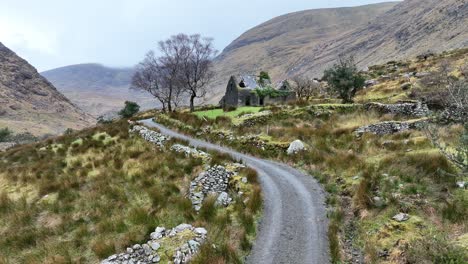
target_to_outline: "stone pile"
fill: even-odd
[[[129,132],[132,133],[137,133],[144,139],[149,142],[156,144],[159,148],[164,148],[164,144],[171,138],[162,134],[144,127],[144,126],[135,125],[131,128]]]
[[[201,209],[202,203],[205,197],[210,194],[218,194],[218,198],[217,200],[218,204],[228,205],[232,200],[227,193],[230,178],[235,174],[224,167],[220,165],[216,166],[211,167],[206,171],[200,173],[198,177],[194,179],[191,183],[189,193],[189,197],[195,210],[198,211]]]
[[[373,102],[374,103],[369,103],[364,106],[368,110],[376,110],[383,113],[388,113],[400,115],[419,117],[428,116],[430,113],[428,106],[420,102],[406,102],[394,104],[385,104]]]
[[[163,227],[157,227],[153,233],[151,233],[151,240],[144,244],[137,244],[127,248],[127,252],[113,255],[102,261],[101,264],[108,264],[137,263],[142,264],[159,263],[161,260],[160,253],[157,252],[160,248],[163,240],[167,243],[167,239],[176,238],[181,232],[188,232],[192,233],[192,238],[175,249],[172,260],[174,264],[183,264],[188,263],[199,250],[200,245],[205,241],[207,234],[207,230],[204,228],[195,228],[188,224],[182,224],[170,230],[167,230]],[[187,237],[186,233],[183,237]]]
[[[205,160],[207,160],[211,158],[210,154],[200,150],[179,144],[174,144],[171,148],[171,150],[180,153],[185,153],[186,157],[187,156],[199,157]]]
[[[404,122],[394,121],[388,121],[369,125],[358,128],[355,132],[358,136],[360,136],[365,133],[370,133],[378,135],[392,134],[412,129],[417,129],[421,127],[427,120],[419,120],[417,121],[408,121]]]

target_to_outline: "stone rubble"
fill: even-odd
[[[192,181],[190,186],[189,197],[195,210],[200,211],[204,198],[210,194],[218,194],[218,198],[219,204],[226,206],[232,202],[232,198],[230,198],[227,192],[230,178],[235,174],[224,167],[219,165],[208,168],[208,170],[203,172],[199,174],[199,176]]]
[[[170,138],[158,132],[151,130],[146,127],[137,125],[134,125],[129,131],[129,133],[137,133],[144,139],[149,142],[156,144],[159,148],[163,149],[165,144]]]
[[[178,234],[187,230],[190,230],[193,234],[194,238],[189,240],[179,247],[175,249],[172,261],[176,264],[183,264],[188,263],[199,250],[199,248],[206,239],[207,233],[207,229],[200,227],[196,228],[188,224],[182,224],[168,231],[163,227],[157,227],[153,233],[151,233],[151,240],[150,240],[144,244],[137,244],[127,248],[126,253],[115,254],[102,261],[101,264],[122,264],[126,263],[143,264],[159,263],[161,259],[160,255],[157,251],[161,248],[161,239],[168,237],[174,237]]]

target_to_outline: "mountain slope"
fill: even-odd
[[[40,73],[45,77],[73,102],[92,115],[97,116],[117,111],[122,108],[125,100],[135,101],[141,105],[143,109],[153,108],[157,106],[155,100],[148,94],[142,92],[129,89],[134,70],[133,68],[112,68],[97,64],[81,64],[67,66]]]
[[[257,73],[261,70],[268,70],[275,80],[287,78],[289,72],[293,70],[297,59],[305,55],[309,47],[319,47],[324,43],[366,24],[373,19],[394,7],[398,3],[384,3],[357,7],[309,10],[288,14],[275,18],[249,30],[231,43],[217,58],[215,64],[217,75],[214,85],[219,89],[224,89],[229,75],[244,73]]]
[[[401,59],[418,55],[429,50],[438,52],[450,49],[468,46],[468,2],[464,0],[407,0],[403,2],[384,3],[357,7],[311,10],[289,14],[275,18],[246,32],[227,47],[218,57],[215,64],[217,77],[213,83],[216,91],[212,103],[216,102],[224,91],[227,79],[230,75],[244,73],[257,73],[261,70],[268,70],[275,81],[281,80],[299,74],[304,74],[314,77],[321,77],[325,69],[335,62],[339,54],[353,54],[361,67],[377,64],[390,60]]]
[[[296,63],[298,73],[307,73],[313,75],[320,75],[326,67],[330,65],[338,54],[353,54],[361,67],[379,64],[389,60],[399,60],[415,56],[428,51],[439,52],[468,46],[468,1],[464,0],[406,0],[393,8],[367,25],[326,43],[324,49],[312,48]]]
[[[25,60],[21,58],[12,51],[0,43],[0,127],[8,127],[17,132],[28,132],[38,135],[49,133],[55,134],[63,131],[68,128],[79,129],[93,124],[94,119],[75,106],[63,95],[55,89],[55,87],[38,73],[36,69]]]

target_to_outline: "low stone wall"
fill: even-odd
[[[137,133],[144,139],[149,142],[156,144],[159,148],[164,148],[164,144],[171,138],[155,131],[151,130],[146,127],[137,125],[135,125],[130,129],[129,133]]]
[[[366,110],[375,110],[382,113],[389,113],[399,115],[411,116],[416,117],[422,117],[430,115],[430,111],[426,105],[420,102],[406,102],[394,104],[385,104],[373,102],[365,105]]]
[[[158,250],[163,246],[167,251],[167,247],[163,242],[169,242],[167,238],[171,239],[172,237],[176,241],[180,240],[179,235],[185,237],[192,237],[187,241],[182,243],[174,249],[172,260],[174,264],[183,264],[188,263],[199,250],[200,245],[205,241],[207,233],[206,228],[195,228],[188,224],[181,224],[174,228],[169,230],[163,227],[157,227],[154,232],[150,235],[151,239],[143,244],[137,244],[127,248],[126,252],[113,255],[102,261],[101,264],[118,264],[127,263],[142,264],[159,263],[161,259],[160,255],[165,253],[163,252],[159,253]]]
[[[183,153],[187,156],[192,156],[198,158],[202,158],[202,159],[207,161],[211,159],[211,158],[210,154],[200,150],[198,150],[195,148],[190,147],[179,144],[174,144],[173,146],[172,144],[171,150],[179,153]]]
[[[403,122],[395,121],[388,121],[369,125],[358,128],[355,132],[358,136],[360,136],[365,133],[370,133],[380,135],[392,134],[413,129],[420,129],[428,121],[424,119],[423,120],[411,121],[401,121]]]

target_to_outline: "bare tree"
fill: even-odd
[[[180,79],[183,57],[185,51],[181,45],[181,39],[179,35],[178,36],[174,36],[167,40],[159,42],[158,46],[161,56],[157,57],[153,51],[148,52],[142,62],[137,66],[137,70],[132,81],[132,88],[139,89],[149,92],[151,94],[161,102],[164,111],[172,112],[181,102],[184,91],[182,88],[181,77]]]
[[[170,113],[181,104],[187,102],[185,95],[189,95],[190,109],[194,112],[194,102],[195,98],[203,98],[206,94],[206,84],[213,78],[214,74],[212,70],[212,60],[217,53],[212,44],[212,39],[207,38],[203,38],[198,34],[189,36],[185,34],[179,34],[157,44],[161,55],[157,58],[152,50],[147,54],[144,60],[138,65],[137,70],[133,78],[133,87],[144,90],[149,92],[163,104],[163,110],[167,109]]]
[[[135,74],[132,79],[132,89],[138,89],[143,90],[148,92],[156,98],[162,105],[163,111],[167,111],[166,110],[167,105],[170,100],[168,90],[163,86],[160,71],[161,69],[158,63],[158,60],[155,56],[154,52],[150,50],[146,55],[144,60],[137,65]]]
[[[415,92],[416,97],[419,97],[435,107],[446,108],[455,108],[462,111],[466,111],[468,106],[468,89],[467,76],[468,68],[467,64],[460,66],[458,70],[461,74],[460,79],[452,75],[453,69],[448,61],[443,61],[437,70],[420,80],[421,88]]]
[[[214,73],[212,69],[212,60],[215,56],[217,52],[213,46],[213,40],[209,38],[203,38],[198,34],[189,36],[187,35],[181,34],[177,36],[180,47],[183,51],[183,58],[180,79],[185,91],[189,94],[190,111],[194,112],[194,100],[197,98],[202,98],[207,94],[206,85],[211,81],[214,76]]]
[[[174,106],[179,105],[181,98],[183,94],[183,84],[181,79],[183,66],[184,61],[186,52],[184,45],[184,34],[179,34],[168,39],[164,41],[159,41],[159,49],[162,54],[158,59],[158,63],[160,68],[160,77],[169,94],[168,95],[169,100],[167,105],[169,113],[173,111],[172,107],[174,103]]]
[[[452,75],[452,69],[446,60],[440,65],[439,70],[426,77],[421,80],[422,86],[432,92],[427,93],[437,98],[441,106],[445,108],[437,119],[427,125],[425,130],[427,136],[446,158],[462,170],[462,174],[468,174],[468,91],[467,70],[468,68],[466,64],[462,66],[458,69],[461,76],[458,78]],[[464,130],[460,137],[459,141],[451,145],[444,142],[443,138],[439,132],[438,125],[441,120],[444,123],[452,121],[459,122],[464,124]]]
[[[321,93],[320,92],[320,84],[311,79],[304,77],[300,76],[296,76],[292,78],[292,80],[295,84],[292,86],[292,90],[296,93],[297,98],[300,100],[309,100],[311,97],[316,96]]]

